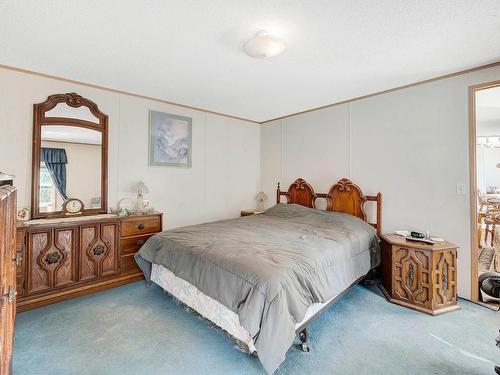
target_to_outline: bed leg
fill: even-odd
[[[366,285],[373,285],[377,282],[379,271],[378,273],[378,268],[373,268],[375,269],[371,269],[363,280],[363,283]]]
[[[307,328],[304,328],[303,330],[299,332],[299,338],[301,342],[301,348],[303,352],[308,352],[310,351],[309,342],[308,344],[309,333]]]

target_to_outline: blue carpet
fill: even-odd
[[[235,344],[226,335],[212,328],[209,323],[176,303],[156,286],[147,288],[144,282],[138,282],[107,291],[18,314],[16,323],[13,365],[14,375],[31,374],[229,374],[265,374],[257,359],[236,349]],[[388,303],[374,287],[356,286],[311,325],[311,353],[304,353],[294,346],[288,351],[286,360],[275,374],[493,374],[493,362],[500,363],[500,349],[495,347],[494,340],[500,326],[500,314],[461,300],[461,310],[434,317]]]

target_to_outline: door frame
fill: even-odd
[[[476,92],[482,90],[500,86],[500,80],[469,86],[468,100],[469,112],[469,159],[470,199],[470,215],[471,249],[471,300],[477,302],[479,297],[478,276],[478,248],[477,209],[477,187],[476,142]]]

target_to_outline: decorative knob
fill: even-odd
[[[139,230],[143,230],[145,227],[146,226],[142,223],[137,226],[137,227]]]
[[[93,250],[94,255],[99,255],[103,254],[105,250],[104,246],[101,245],[97,245]]]
[[[9,288],[9,292],[2,295],[1,297],[0,306],[5,298],[6,299],[11,303],[13,303],[16,295],[17,295],[17,292],[14,286],[10,286]]]
[[[414,269],[413,264],[410,264],[409,267],[409,273],[408,271],[409,281],[410,287],[413,287],[414,283]]]
[[[443,264],[442,269],[442,278],[441,283],[442,281],[442,286],[444,293],[447,293],[448,289],[448,282],[447,275],[448,271],[446,266],[447,265]]]
[[[20,265],[23,258],[22,259],[21,255],[17,254],[16,255],[12,260],[16,263],[16,266],[19,266]]]
[[[136,244],[139,246],[141,246],[146,242],[143,240],[138,240]]]
[[[53,264],[59,262],[62,256],[57,252],[53,252],[48,254],[47,254],[45,258],[44,259],[47,264]]]

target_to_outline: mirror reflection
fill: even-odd
[[[84,203],[85,209],[101,208],[101,171],[102,137],[101,132],[83,127],[63,125],[41,125],[41,132],[39,206],[40,212],[54,212],[61,211],[63,203],[69,198],[78,198]],[[64,116],[51,114],[46,116],[62,117]]]

